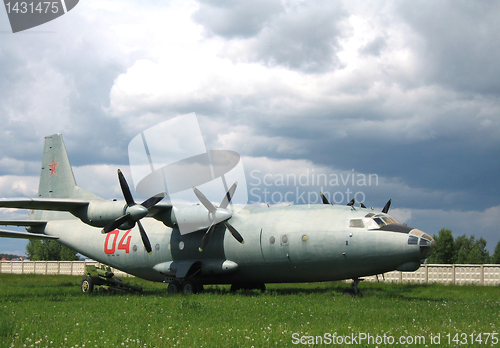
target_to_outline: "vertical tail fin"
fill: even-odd
[[[61,134],[55,134],[50,136],[45,137],[45,141],[43,154],[42,165],[39,187],[38,196],[45,198],[69,198],[73,196],[76,185],[74,177]]]
[[[45,141],[43,155],[41,173],[39,185],[38,196],[44,198],[74,198],[97,199],[100,198],[78,187],[77,186],[61,134],[56,134],[45,137]]]

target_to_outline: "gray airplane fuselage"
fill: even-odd
[[[163,281],[166,276],[175,276],[176,267],[171,267],[173,263],[190,265],[198,261],[209,265],[198,279],[205,284],[304,282],[329,281],[379,274],[397,269],[411,271],[418,268],[421,261],[427,256],[432,238],[415,229],[396,223],[379,226],[374,224],[367,215],[375,215],[374,210],[344,206],[319,204],[269,207],[248,207],[235,214],[229,221],[243,236],[245,243],[240,245],[228,232],[222,224],[218,225],[205,249],[201,253],[198,249],[205,230],[182,235],[178,229],[173,229],[152,218],[145,218],[141,220],[151,242],[152,254],[146,252],[136,227],[130,232],[126,230],[117,230],[106,235],[101,234],[101,229],[89,226],[74,218],[50,221],[44,229],[45,234],[58,236],[60,242],[93,259],[142,278],[154,281]],[[230,261],[228,270],[220,269],[223,261]],[[417,239],[415,243],[409,243],[410,236]],[[360,221],[364,224],[372,227],[358,227]],[[391,217],[386,214],[375,214],[380,217]],[[214,269],[209,269],[212,260]]]

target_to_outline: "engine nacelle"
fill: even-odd
[[[163,274],[180,278],[184,278],[188,273],[191,268],[196,264],[200,265],[200,261],[168,261],[155,265],[153,268],[157,271]],[[226,274],[234,272],[238,269],[238,264],[232,261],[228,260],[203,260],[201,263],[201,274],[205,276],[219,275]]]
[[[77,210],[72,212],[72,214],[79,218],[83,222],[92,226],[97,227],[105,227],[105,226],[119,217],[125,214],[127,206],[124,201],[91,201],[85,208],[81,208]]]

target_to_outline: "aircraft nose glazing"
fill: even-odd
[[[433,249],[435,248],[436,244],[435,240],[430,236],[429,235],[424,233],[420,238],[419,244],[420,248],[420,252],[422,256],[422,258],[428,258],[432,252]]]
[[[421,258],[422,259],[429,257],[436,245],[435,240],[429,235],[417,229],[413,229],[409,234],[408,240],[408,244],[418,245],[420,250]]]

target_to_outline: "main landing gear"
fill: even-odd
[[[354,296],[363,297],[362,291],[358,289],[358,286],[359,282],[364,280],[365,279],[353,278],[352,288],[344,290],[344,294]]]
[[[171,282],[169,282],[167,289],[168,293],[181,293],[181,292],[188,295],[189,294],[196,294],[203,291],[203,286],[202,284],[191,281],[184,281],[182,282],[175,280]]]

